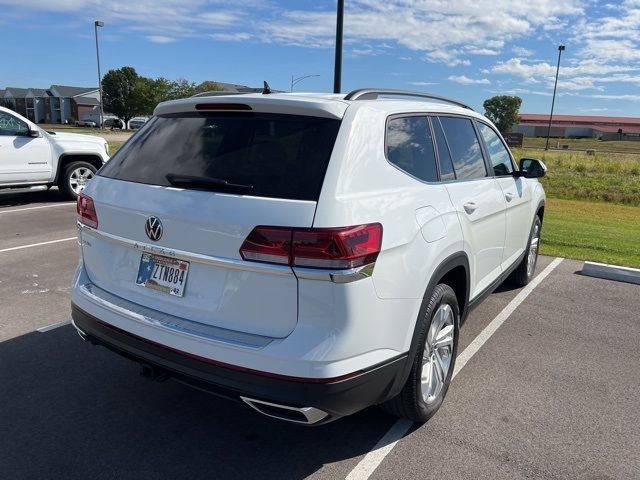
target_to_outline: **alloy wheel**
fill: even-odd
[[[445,385],[452,359],[454,343],[455,323],[454,312],[449,304],[442,304],[438,308],[433,317],[427,336],[423,353],[421,381],[421,386],[423,398],[426,403],[430,403],[436,400]]]

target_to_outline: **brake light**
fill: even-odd
[[[239,110],[248,111],[252,110],[251,106],[245,104],[231,103],[202,103],[195,106],[196,110]]]
[[[90,227],[94,228],[98,228],[98,220],[93,199],[91,197],[81,194],[77,197],[77,212],[79,217],[79,221],[84,224]]]
[[[264,262],[311,268],[340,269],[348,269],[370,264],[376,260],[381,248],[382,238],[382,225],[377,223],[328,229],[320,228],[295,228],[260,226],[254,228],[240,248],[240,254],[244,260]]]

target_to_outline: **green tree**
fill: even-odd
[[[134,103],[134,109],[137,115],[151,115],[158,104],[166,100],[170,97],[171,86],[169,81],[162,77],[156,79],[152,79],[144,77],[139,77],[136,83],[132,100]]]
[[[501,133],[506,133],[510,131],[513,126],[519,122],[519,117],[518,115],[522,100],[519,96],[495,96],[484,101],[483,106],[485,110],[485,116],[493,122]]]
[[[168,100],[178,99],[183,98],[187,98],[193,96],[196,92],[196,87],[194,82],[190,82],[184,78],[180,78],[174,81],[168,83],[170,86]]]
[[[139,83],[140,77],[133,67],[126,66],[116,70],[109,70],[103,77],[102,83],[104,110],[112,113],[123,120],[127,126],[129,120],[140,113],[141,103],[137,96],[136,87]]]
[[[202,93],[212,91],[222,91],[223,89],[219,84],[213,81],[206,80],[196,86],[195,91],[195,93]]]

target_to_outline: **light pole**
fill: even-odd
[[[336,33],[335,58],[334,77],[334,93],[340,93],[341,89],[342,56],[343,34],[344,1],[345,0],[337,0],[337,10]]]
[[[549,148],[550,129],[551,129],[553,113],[558,80],[559,71],[561,55],[565,49],[565,45],[558,45],[558,58],[556,74],[553,94],[552,101],[550,116],[549,121],[547,135],[545,150],[548,150]]]
[[[103,101],[102,88],[100,66],[99,48],[98,39],[98,27],[104,27],[104,21],[94,21],[95,38],[96,46],[97,65],[98,79],[99,83],[100,109],[100,128],[104,130],[104,118]]]
[[[318,77],[321,75],[317,74],[313,74],[311,75],[307,75],[295,78],[292,74],[291,81],[290,92],[293,92],[293,89],[296,84],[303,80],[307,78],[314,77]]]

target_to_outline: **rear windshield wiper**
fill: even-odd
[[[166,178],[174,187],[199,189],[211,191],[222,191],[247,192],[253,190],[254,186],[231,183],[223,179],[208,177],[193,176],[170,173],[166,175]]]

